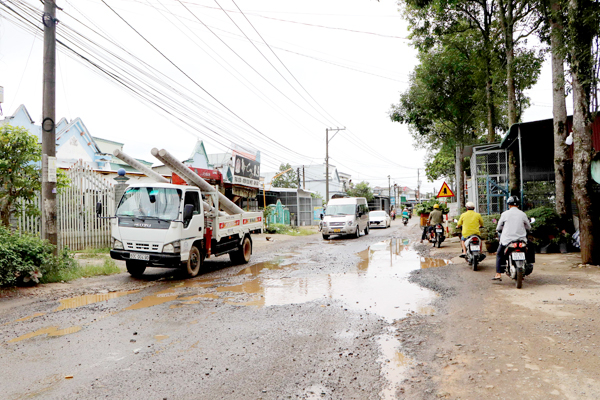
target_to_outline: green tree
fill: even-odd
[[[347,194],[352,197],[363,197],[367,199],[367,201],[371,201],[373,198],[373,193],[372,189],[367,181],[362,181],[351,188],[347,190]]]
[[[476,114],[472,111],[477,105],[473,95],[477,87],[475,78],[477,71],[476,64],[472,60],[474,56],[470,42],[478,40],[471,30],[466,30],[442,44],[420,51],[419,56],[420,63],[412,74],[409,89],[401,96],[399,104],[392,106],[390,116],[393,121],[409,124],[411,133],[421,147],[438,152],[442,149],[446,151],[438,157],[447,159],[448,149],[455,154],[454,164],[458,187],[463,187],[463,150],[465,145],[472,143],[475,139]],[[460,198],[460,203],[464,205],[464,193],[461,189],[458,194]],[[433,155],[434,162],[437,155]]]
[[[39,162],[41,158],[41,147],[37,142],[37,138],[22,127],[14,127],[10,125],[2,125],[0,129],[0,222],[8,228],[11,213],[24,211],[29,215],[37,215],[39,211],[32,202],[40,188],[40,177]]]
[[[290,170],[279,176],[273,180],[273,187],[286,188],[298,188],[298,178],[296,172],[289,163],[281,164],[279,168],[279,173],[283,172],[289,169]]]

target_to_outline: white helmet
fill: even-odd
[[[467,202],[466,204],[466,208],[469,209],[475,209],[475,204],[472,202]]]

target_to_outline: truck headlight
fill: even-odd
[[[325,221],[323,224],[324,227],[327,227],[328,225],[327,221],[326,223]]]
[[[348,221],[347,224],[349,226],[353,225],[352,224],[352,221]]]
[[[163,252],[168,253],[180,253],[180,241],[176,241],[165,245],[163,248]]]
[[[117,250],[118,249],[124,249],[122,242],[114,238],[111,238],[112,243],[111,244],[113,249]]]

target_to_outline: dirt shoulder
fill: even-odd
[[[569,399],[600,398],[600,381],[598,377],[600,346],[600,267],[579,266],[579,254],[538,254],[533,274],[527,277],[521,290],[516,289],[514,281],[504,275],[502,282],[491,281],[495,271],[495,255],[488,255],[477,272],[470,270],[462,258],[457,257],[461,252],[458,240],[449,240],[438,250],[417,244],[416,248],[432,257],[451,258],[453,263],[444,267],[424,269],[413,274],[412,279],[423,286],[435,290],[440,296],[435,303],[436,312],[432,315],[414,315],[397,323],[398,337],[403,344],[405,354],[415,361],[399,394],[408,399],[430,399],[434,398],[467,399],[493,398],[508,399]]]

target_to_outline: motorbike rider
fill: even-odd
[[[501,275],[504,271],[504,267],[506,260],[504,253],[507,245],[512,242],[518,240],[527,241],[527,233],[531,228],[529,220],[524,212],[519,209],[519,198],[516,196],[510,196],[507,201],[509,208],[501,214],[496,230],[501,233],[499,246],[497,250],[496,265],[496,275],[492,280],[502,281]]]
[[[433,210],[430,214],[428,219],[427,224],[424,228],[422,236],[420,243],[423,243],[427,236],[428,232],[430,232],[432,227],[435,227],[435,225],[443,223],[443,214],[441,210],[440,211],[439,206],[440,205],[436,204],[433,206]]]
[[[457,229],[462,227],[461,236],[461,243],[463,252],[460,257],[466,257],[466,251],[465,242],[468,237],[472,235],[480,235],[480,227],[483,227],[483,220],[481,214],[474,211],[476,205],[472,202],[467,202],[466,207],[467,211],[461,215],[458,221],[457,225]]]
[[[402,212],[402,218],[407,218],[407,219],[409,218],[408,209],[406,208],[404,208]]]

